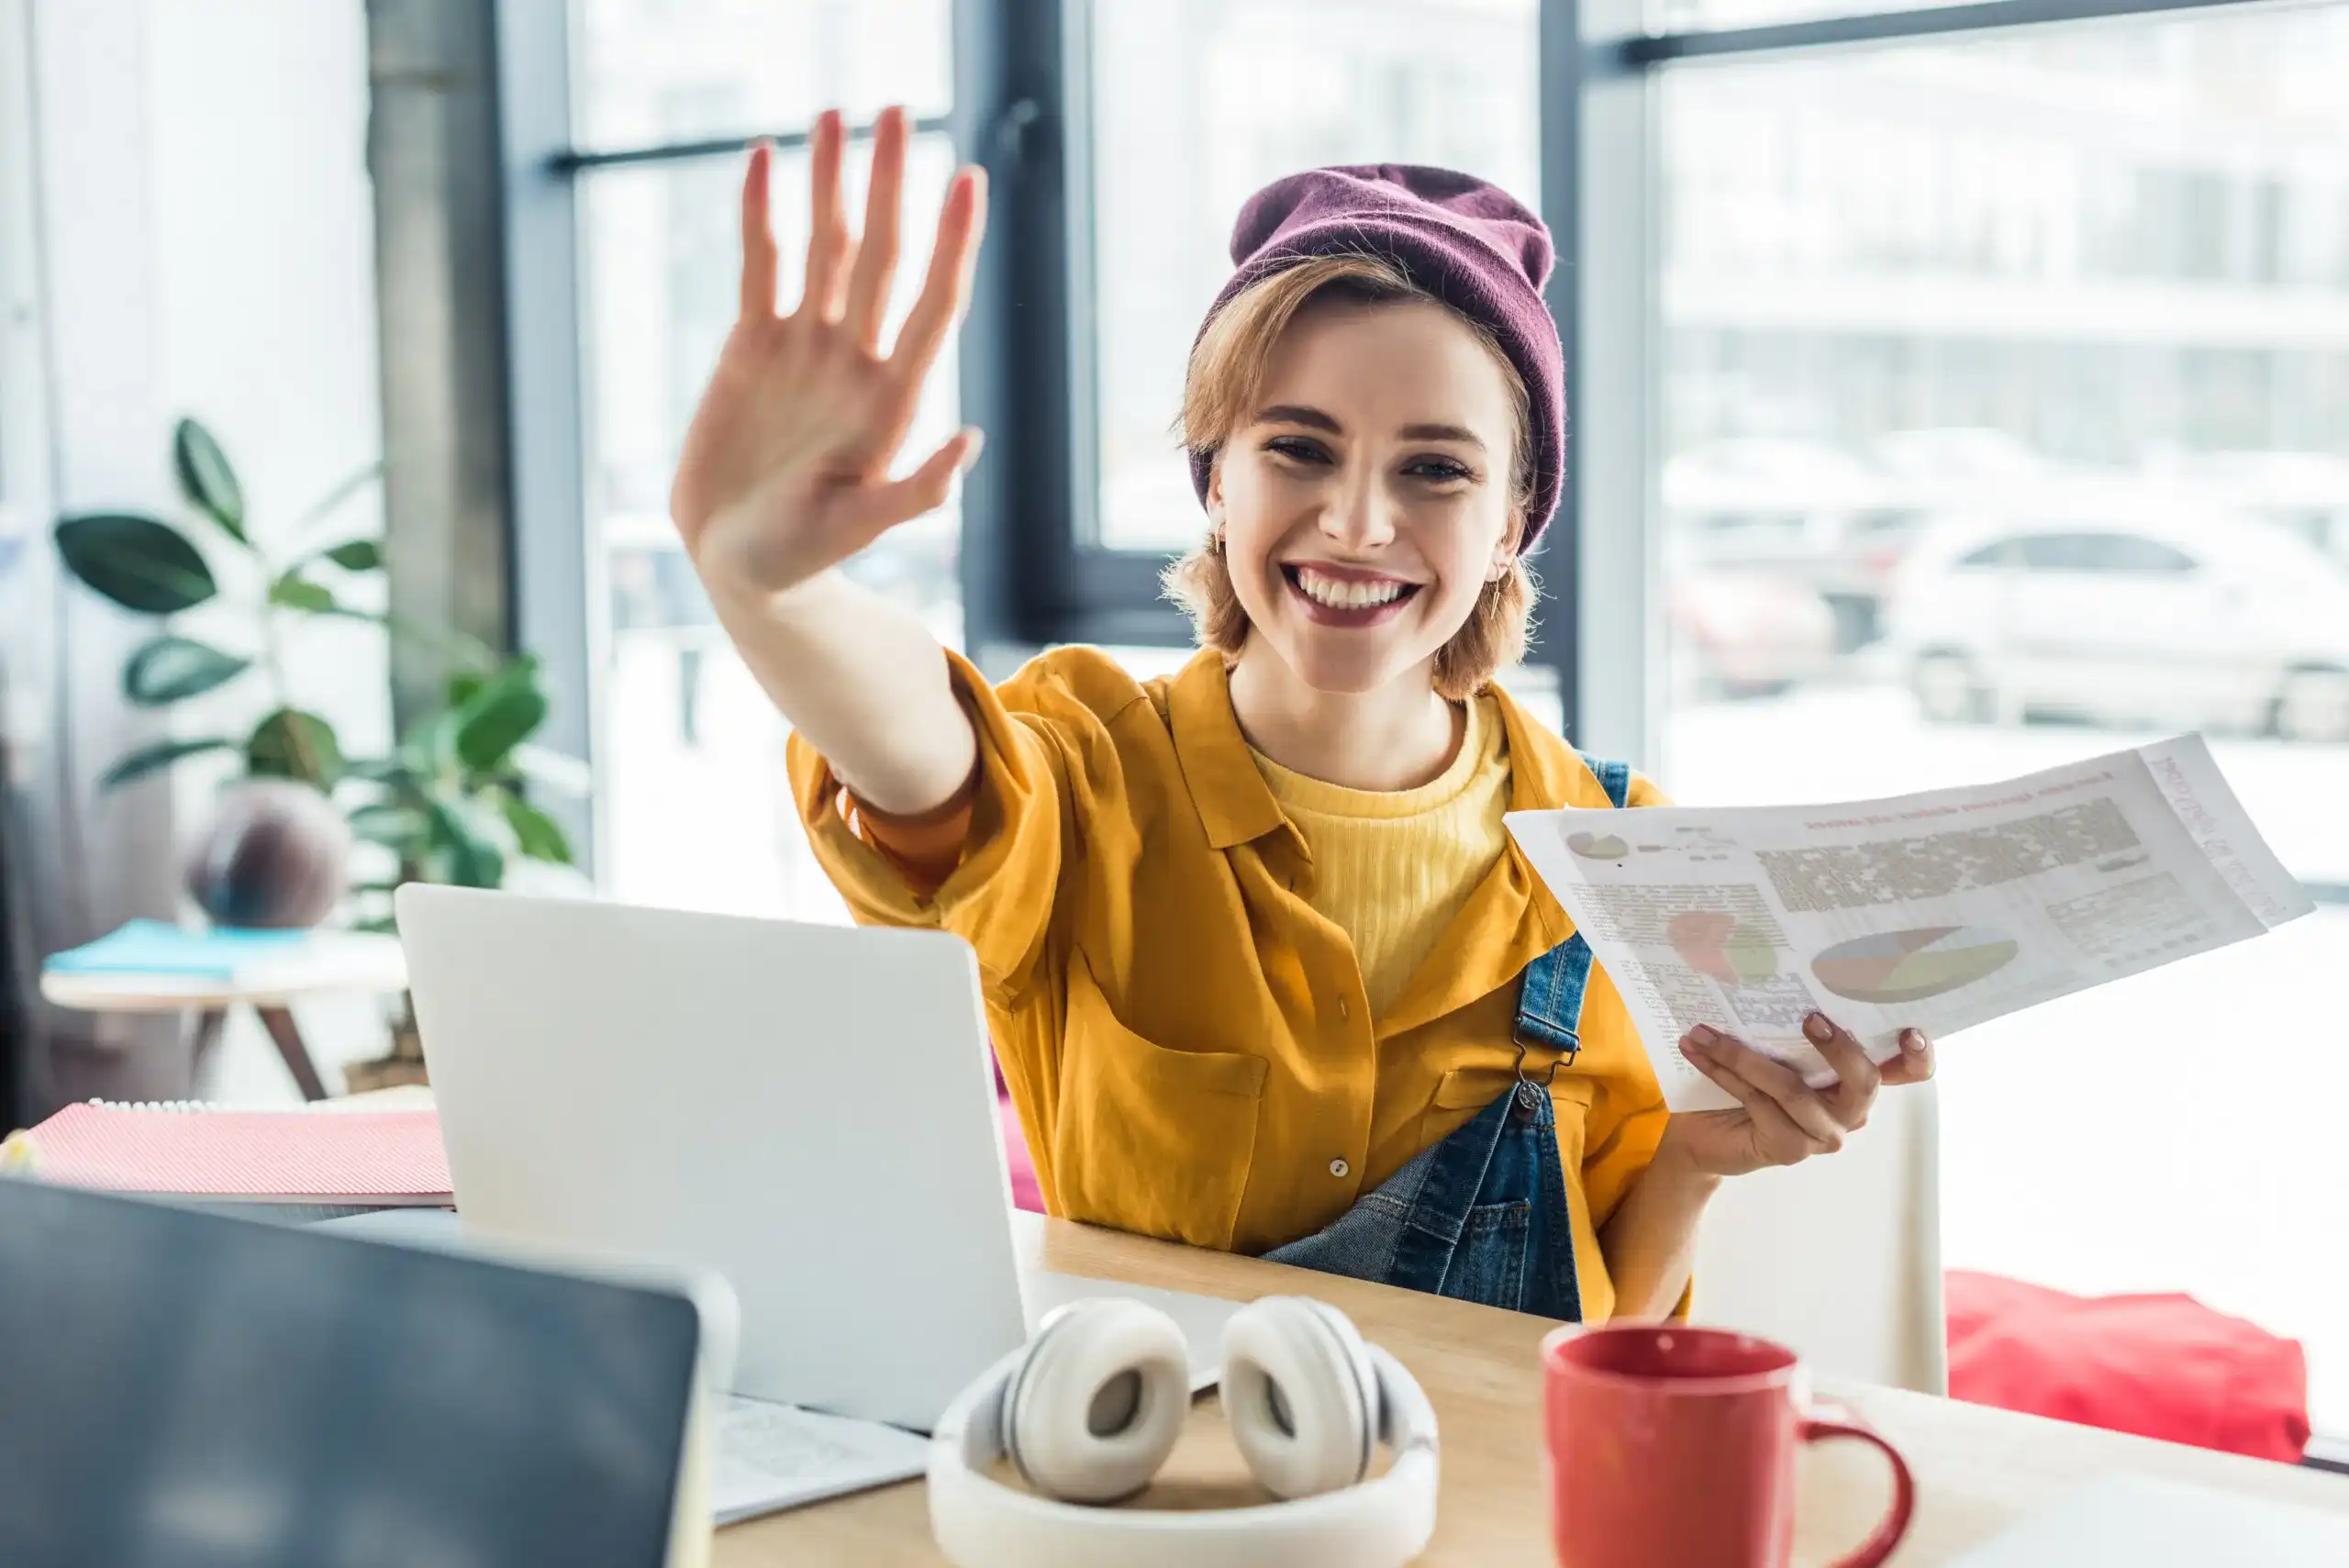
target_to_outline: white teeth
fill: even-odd
[[[1307,568],[1298,568],[1297,580],[1306,595],[1316,602],[1330,607],[1347,609],[1373,607],[1388,603],[1399,596],[1406,584],[1391,581],[1369,583],[1329,576]]]

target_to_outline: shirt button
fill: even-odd
[[[1331,1159],[1329,1164],[1329,1171],[1333,1177],[1342,1179],[1349,1175],[1351,1168],[1348,1162],[1342,1158]]]

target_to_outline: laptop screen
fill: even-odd
[[[656,1568],[663,1561],[698,1341],[698,1312],[683,1296],[0,1178],[0,1562],[11,1568]]]

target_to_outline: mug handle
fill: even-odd
[[[1878,1449],[1891,1464],[1896,1490],[1890,1508],[1871,1535],[1857,1549],[1833,1564],[1831,1568],[1879,1568],[1904,1537],[1910,1524],[1914,1505],[1914,1483],[1908,1465],[1895,1448],[1854,1413],[1837,1410],[1831,1414],[1813,1413],[1803,1416],[1798,1436],[1805,1443],[1836,1440],[1856,1440]]]

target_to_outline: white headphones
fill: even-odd
[[[1182,1332],[1165,1314],[1134,1300],[1083,1299],[1053,1314],[1027,1345],[1005,1357],[952,1403],[935,1429],[930,1452],[928,1494],[934,1534],[948,1559],[963,1568],[1398,1568],[1424,1551],[1433,1529],[1438,1474],[1436,1418],[1419,1385],[1391,1354],[1364,1341],[1338,1309],[1308,1298],[1275,1296],[1239,1309],[1224,1330],[1223,1412],[1250,1473],[1281,1501],[1233,1509],[1186,1511],[1097,1508],[1146,1487],[1176,1443],[1191,1400],[1188,1362]],[[985,1468],[1008,1457],[1029,1490],[995,1482]],[[1367,1480],[1376,1443],[1384,1440],[1395,1455],[1386,1474]]]

